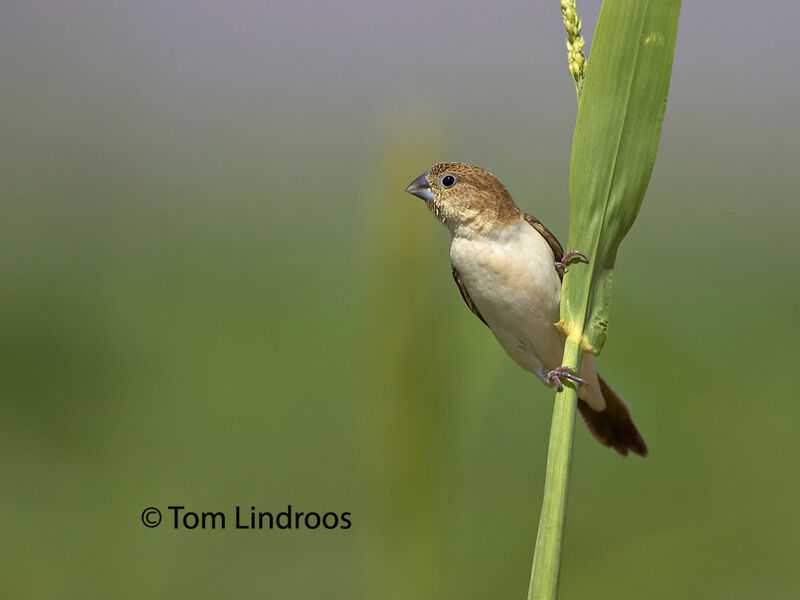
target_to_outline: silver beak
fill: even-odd
[[[405,191],[422,199],[429,202],[433,202],[434,198],[433,192],[428,184],[427,177],[430,171],[426,171],[409,184]]]

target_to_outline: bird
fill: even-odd
[[[565,253],[557,238],[538,220],[518,207],[506,187],[489,171],[473,165],[455,162],[444,162],[435,165],[412,181],[405,190],[423,200],[431,213],[448,228],[451,236],[450,257],[453,278],[466,305],[489,329],[504,350],[519,366],[539,377],[546,384],[561,390],[565,379],[578,386],[578,408],[589,430],[599,442],[625,456],[629,451],[642,456],[648,453],[647,446],[633,422],[628,406],[598,374],[591,353],[582,358],[580,373],[568,365],[561,365],[565,336],[558,328],[561,283],[565,269],[572,260],[587,258],[577,250]]]

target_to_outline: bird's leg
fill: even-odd
[[[567,379],[581,385],[589,386],[589,383],[585,380],[576,375],[576,368],[569,366],[561,366],[548,372],[545,376],[545,382],[549,385],[554,386],[559,391],[563,390],[562,378]]]
[[[585,262],[589,262],[588,258],[581,252],[576,250],[570,250],[562,256],[561,260],[555,262],[556,269],[558,270],[561,275],[563,275],[566,268],[571,260],[575,258],[582,258]]]

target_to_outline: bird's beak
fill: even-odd
[[[433,202],[434,198],[434,195],[428,183],[427,178],[429,171],[426,171],[409,184],[405,191],[422,199],[429,202]]]

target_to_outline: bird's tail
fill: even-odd
[[[648,452],[646,444],[633,423],[629,409],[625,403],[598,374],[600,389],[606,403],[606,408],[602,411],[595,411],[583,400],[578,399],[578,408],[590,431],[601,444],[613,448],[622,455],[627,455],[629,450],[642,456],[646,456]]]

